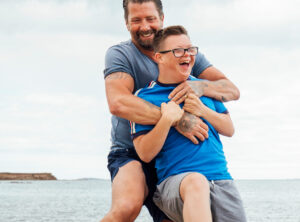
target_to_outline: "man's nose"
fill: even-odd
[[[144,31],[146,31],[150,29],[150,27],[149,23],[145,20],[143,20],[141,24],[141,25],[140,29]]]

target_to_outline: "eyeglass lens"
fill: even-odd
[[[173,51],[175,57],[182,57],[185,53],[186,50],[190,55],[194,56],[195,54],[196,56],[198,49],[197,51],[197,47],[192,47],[185,49],[181,48],[175,49]]]

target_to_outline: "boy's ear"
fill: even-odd
[[[160,53],[156,52],[154,56],[154,60],[155,58],[156,63],[160,63],[162,61],[162,57]]]

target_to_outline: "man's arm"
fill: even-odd
[[[134,87],[134,81],[132,77],[128,74],[123,72],[118,72],[108,75],[105,79],[106,94],[110,112],[114,115],[140,124],[149,125],[155,125],[160,118],[161,114],[159,107],[156,106],[132,94]]]
[[[141,160],[148,163],[159,153],[164,144],[171,126],[175,124],[182,116],[184,112],[177,104],[171,101],[167,104],[162,102],[161,109],[162,114],[160,119],[152,130],[147,133],[148,134],[141,135],[134,139],[133,142],[136,150]]]
[[[198,97],[205,96],[224,102],[234,100],[238,100],[240,96],[240,93],[237,87],[220,71],[214,67],[210,66],[203,71],[198,77],[199,78],[209,80],[207,81],[186,81],[178,86],[173,90],[169,96],[174,101],[179,104],[185,100],[184,96],[189,93],[195,93]]]
[[[218,113],[204,105],[198,97],[194,94],[189,94],[185,101],[185,103],[183,107],[184,110],[193,114],[199,117],[203,117],[206,120],[221,134],[225,136],[231,137],[234,133],[234,129],[232,121],[229,114],[219,113]]]
[[[106,95],[110,111],[112,114],[130,121],[145,125],[154,125],[157,123],[161,116],[160,108],[132,94],[134,87],[134,81],[132,77],[128,74],[123,72],[117,72],[109,75],[105,78]],[[202,141],[209,136],[207,132],[208,128],[199,118],[195,119],[197,117],[189,118],[191,114],[185,114],[184,116],[176,128],[180,133],[189,139],[196,144],[198,143],[196,137]]]

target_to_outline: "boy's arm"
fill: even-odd
[[[206,120],[221,134],[225,136],[231,137],[234,133],[234,128],[229,114],[218,113],[204,105],[198,97],[194,94],[188,94],[187,99],[186,97],[185,103],[183,108],[184,110],[193,114],[199,117],[203,117]]]
[[[162,115],[160,119],[153,129],[149,132],[147,134],[136,137],[133,141],[136,150],[141,160],[148,163],[157,155],[163,146],[167,137],[169,131],[172,125],[176,124],[176,123],[182,116],[184,111],[176,104],[173,102],[169,102],[168,104],[162,103],[161,108]]]

